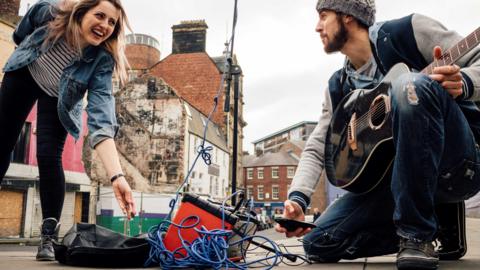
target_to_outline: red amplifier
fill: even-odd
[[[194,228],[200,229],[203,225],[207,230],[222,229],[222,211],[224,214],[224,229],[231,231],[239,219],[239,217],[224,209],[223,210],[221,205],[210,202],[201,198],[197,195],[184,192],[182,201],[178,210],[173,220],[174,224],[180,224],[185,219],[191,216],[199,216],[198,224],[194,227],[186,229],[182,228],[178,228],[174,225],[170,225],[163,241],[165,246],[168,250],[173,251],[182,246],[179,236],[179,230],[182,239],[191,243],[196,239],[200,237],[200,234],[195,231]],[[192,218],[187,220],[183,224],[183,226],[192,226],[198,219]],[[181,249],[179,253],[186,256],[185,250]],[[177,258],[181,257],[178,253]]]

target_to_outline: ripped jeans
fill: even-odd
[[[378,187],[366,194],[347,193],[330,205],[315,223],[318,227],[304,237],[304,248],[306,253],[326,260],[351,259],[389,254],[398,252],[399,237],[420,241],[431,241],[435,238],[438,224],[434,205],[441,203],[461,202],[476,194],[480,189],[480,151],[466,118],[453,98],[436,82],[424,75],[411,73],[403,75],[395,81],[391,90],[393,137],[396,152],[390,180],[385,179]]]

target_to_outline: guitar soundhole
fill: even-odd
[[[386,95],[380,95],[375,98],[370,107],[369,112],[369,123],[370,127],[374,130],[380,129],[386,121],[389,111],[390,113],[390,108],[389,97]]]

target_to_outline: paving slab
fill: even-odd
[[[0,245],[0,270],[16,270],[51,269],[56,270],[64,269],[68,270],[83,269],[105,269],[103,268],[86,268],[61,265],[56,262],[35,262],[36,246],[7,244]],[[345,270],[395,270],[395,255],[388,255],[370,258],[364,258],[351,261],[343,260],[335,264],[306,264],[296,265],[287,261],[289,265],[281,264],[273,269],[283,270],[295,268],[300,269],[322,269]],[[458,261],[441,261],[439,270],[480,270],[480,219],[475,219],[469,218],[467,221],[468,251],[466,256]],[[274,242],[288,246],[289,253],[299,254],[303,254],[303,250],[298,239],[286,239],[281,235],[270,230],[269,232],[262,232],[259,234],[268,235]],[[265,256],[267,252],[263,252],[259,249],[249,255],[249,259],[253,259],[255,256],[260,257]],[[144,268],[134,268],[137,269],[146,269]]]

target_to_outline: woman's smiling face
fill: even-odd
[[[85,47],[89,45],[97,46],[99,45],[110,37],[114,30],[120,15],[120,11],[111,3],[108,1],[101,1],[98,5],[90,9],[84,16],[81,21],[80,29],[81,33],[82,41],[82,47]]]

